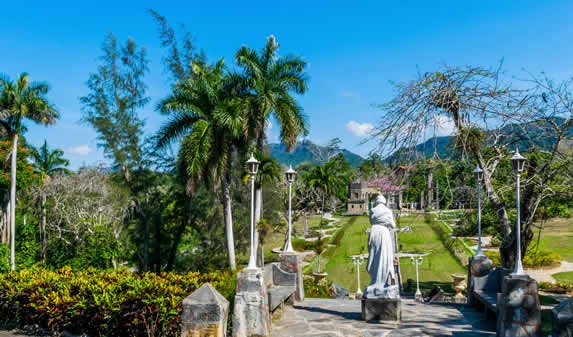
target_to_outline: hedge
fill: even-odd
[[[232,302],[236,282],[234,274],[227,272],[200,273],[192,272],[186,274],[168,273],[155,274],[151,273],[135,273],[125,270],[109,272],[95,270],[73,271],[68,266],[56,271],[50,271],[38,268],[8,273],[0,274],[0,315],[2,322],[21,325],[36,324],[53,331],[67,331],[74,334],[84,333],[90,336],[174,336],[180,335],[180,323],[183,299],[203,284],[209,282],[225,297]]]

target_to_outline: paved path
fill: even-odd
[[[559,266],[554,268],[550,268],[528,269],[530,268],[524,269],[526,273],[539,282],[549,282],[555,284],[556,280],[552,276],[553,274],[561,272],[566,272],[573,271],[573,263],[565,261],[561,261]]]
[[[361,320],[361,301],[328,299],[305,299],[304,303],[286,308],[282,318],[273,323],[271,337],[328,337],[332,336],[349,337],[398,337],[413,336],[417,337],[438,336],[473,337],[484,336],[495,336],[495,324],[493,320],[485,321],[482,313],[466,306],[439,305],[418,303],[410,299],[403,299],[402,306],[402,319],[401,323],[383,322],[368,323]]]

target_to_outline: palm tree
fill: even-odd
[[[55,123],[56,119],[59,118],[59,114],[56,110],[49,102],[46,97],[49,88],[46,83],[40,83],[30,82],[27,73],[22,73],[15,82],[11,81],[8,77],[0,77],[0,123],[8,133],[13,140],[11,156],[10,211],[10,236],[11,258],[10,260],[11,270],[15,270],[15,220],[16,198],[16,166],[18,139],[20,133],[23,129],[23,120],[28,119],[38,124],[48,125]]]
[[[238,147],[242,144],[246,144],[246,121],[234,98],[233,88],[229,83],[229,77],[225,72],[223,60],[212,66],[193,64],[193,76],[176,84],[171,95],[159,102],[158,108],[162,113],[171,115],[170,119],[160,130],[158,136],[158,146],[163,147],[179,139],[184,138],[181,147],[179,155],[189,180],[188,185],[192,191],[199,182],[214,186],[220,182],[221,186],[229,262],[231,270],[236,270],[231,201],[230,180],[230,168],[232,157]]]
[[[49,183],[51,176],[59,174],[63,175],[71,173],[66,167],[69,165],[69,160],[63,158],[64,153],[61,149],[49,150],[46,139],[44,143],[39,149],[30,146],[30,157],[35,173],[39,174],[40,178],[41,202],[41,210],[42,216],[40,224],[40,258],[44,263],[46,255],[46,243],[47,239],[46,234],[46,196],[43,188]]]
[[[263,153],[265,138],[265,128],[272,114],[279,123],[281,140],[290,152],[296,144],[297,136],[308,134],[308,126],[301,107],[297,103],[291,93],[304,94],[307,88],[307,77],[304,71],[307,62],[296,56],[278,56],[277,51],[279,46],[272,34],[267,40],[265,47],[259,53],[255,50],[244,46],[239,49],[235,55],[236,61],[243,69],[242,83],[247,89],[243,105],[248,112],[248,119],[250,135],[256,142],[256,148],[259,153]],[[262,188],[259,184],[256,188],[255,224],[259,221],[261,216],[260,206],[262,194]]]
[[[345,170],[341,162],[345,157],[337,156],[332,158],[327,162],[322,165],[316,165],[303,177],[309,187],[316,189],[321,194],[321,213],[319,235],[319,241],[322,240],[322,229],[326,199],[332,196],[342,195],[349,181],[349,172]],[[318,253],[318,271],[320,274],[320,253]],[[322,247],[320,242],[316,245]]]

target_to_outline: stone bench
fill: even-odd
[[[264,266],[264,277],[265,285],[267,288],[269,308],[270,313],[274,312],[277,308],[285,303],[293,305],[296,288],[296,279],[297,275],[294,273],[287,272],[280,268],[278,263],[271,263]]]
[[[497,302],[498,304],[498,294],[501,293],[503,278],[510,274],[509,270],[498,267],[492,269],[490,272],[483,276],[474,276],[472,282],[471,297],[473,303],[480,302],[484,308],[484,314],[487,316],[488,311],[497,315],[498,309]]]

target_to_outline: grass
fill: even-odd
[[[560,254],[565,261],[573,261],[573,219],[563,218],[555,218],[547,221],[544,225],[544,229],[542,230],[539,245],[539,250],[552,252]],[[537,232],[535,235],[532,244],[537,240]]]
[[[428,290],[437,285],[448,290],[452,281],[451,273],[465,274],[465,269],[448,251],[444,246],[437,235],[429,225],[425,223],[423,215],[412,215],[399,218],[400,226],[411,226],[412,232],[408,233],[400,233],[398,238],[401,252],[432,253],[424,258],[419,270],[421,290]],[[342,217],[341,223],[344,233],[338,246],[329,248],[322,256],[323,269],[327,272],[330,280],[354,292],[357,287],[357,277],[356,270],[351,258],[353,255],[366,254],[368,237],[366,230],[370,227],[368,217],[364,216]],[[415,284],[415,270],[409,259],[405,258],[401,260],[402,277],[405,284],[408,278],[413,279]],[[371,281],[366,269],[366,259],[360,267],[361,290]],[[314,263],[308,268],[315,268]]]
[[[569,271],[571,272],[563,272],[557,273],[552,275],[558,283],[566,283],[573,284],[573,271]]]
[[[410,226],[413,232],[405,233],[399,233],[398,239],[401,252],[422,253],[430,253],[430,255],[423,257],[423,262],[419,266],[420,288],[423,291],[431,289],[433,286],[438,285],[449,290],[452,279],[451,274],[466,274],[465,269],[451,253],[446,248],[440,240],[437,234],[432,229],[429,224],[424,222],[424,216],[420,214],[401,217],[401,226]],[[415,266],[411,264],[409,259],[403,258],[400,262],[403,283],[406,290],[407,279],[411,279],[415,282]]]

